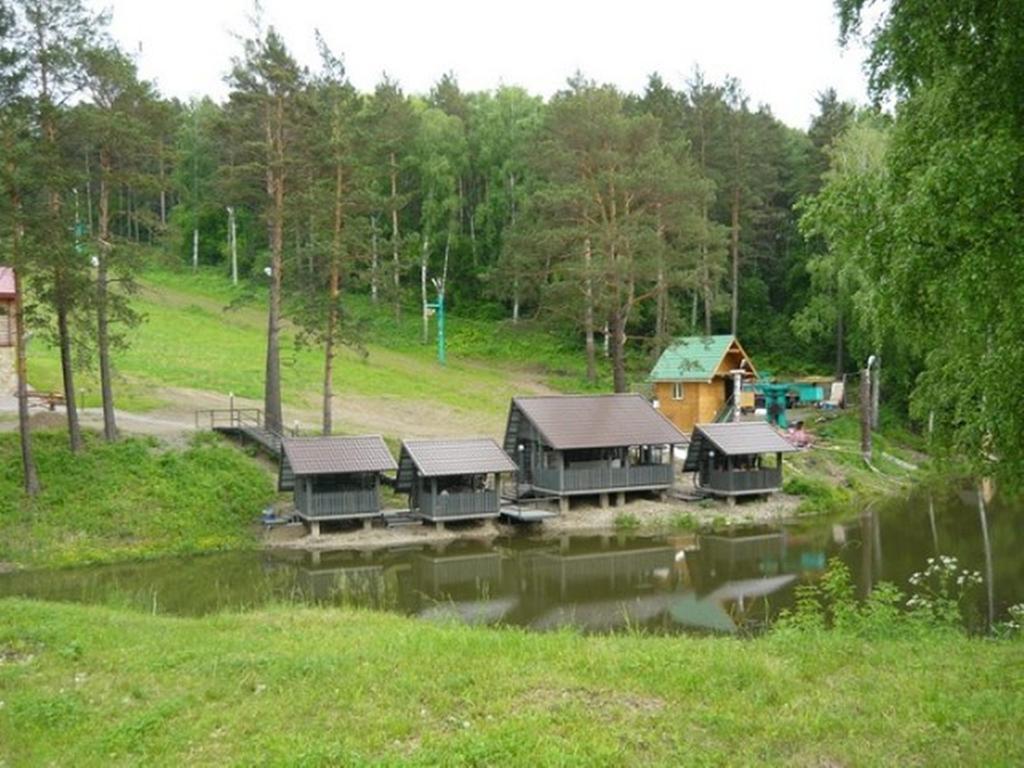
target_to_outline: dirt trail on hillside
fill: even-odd
[[[335,398],[334,423],[336,432],[352,434],[380,434],[391,437],[427,438],[453,436],[502,438],[505,427],[506,413],[488,414],[425,400],[416,400],[387,396],[341,396]],[[165,405],[143,413],[117,410],[118,429],[128,434],[152,435],[175,443],[196,429],[196,411],[206,409],[228,409],[228,395],[204,390],[161,386],[150,393]],[[284,421],[291,428],[297,423],[300,431],[313,433],[319,430],[322,416],[319,409],[285,406]],[[52,412],[33,406],[33,426],[55,428],[64,425],[64,413],[61,407]],[[3,396],[0,400],[0,430],[16,430],[16,399]],[[532,376],[509,373],[524,394],[553,393]],[[84,408],[79,411],[83,427],[102,430],[102,411],[98,408]],[[235,408],[262,408],[262,401],[235,397]]]

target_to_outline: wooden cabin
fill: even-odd
[[[683,470],[696,473],[695,486],[712,495],[725,497],[732,501],[738,496],[768,494],[781,490],[783,483],[782,454],[797,450],[794,446],[767,423],[758,421],[703,424],[694,427]]]
[[[442,526],[444,522],[497,517],[500,513],[500,490],[502,474],[517,472],[517,466],[493,439],[442,439],[438,440],[405,440],[402,444],[395,485],[396,491],[408,493],[411,514]]]
[[[15,315],[17,298],[15,277],[13,269],[9,267],[0,266],[0,395],[13,393],[16,389],[15,346],[16,342],[15,323]]]
[[[621,505],[627,492],[648,491],[665,492],[673,485],[673,446],[686,444],[686,436],[639,394],[516,397],[511,403],[504,443],[505,452],[514,457],[519,467],[517,495],[558,496],[561,511],[567,511],[570,496],[597,495],[603,507],[609,503],[609,493],[616,493]]]
[[[278,490],[293,490],[296,513],[309,527],[314,536],[319,535],[319,524],[324,521],[363,519],[369,525],[369,519],[380,515],[380,472],[397,469],[397,464],[380,436],[359,436],[355,437],[314,437],[282,438]]]
[[[698,423],[713,423],[733,400],[734,378],[732,371],[743,369],[745,379],[756,378],[757,373],[753,363],[737,339],[730,335],[678,337],[662,354],[648,377],[658,409],[677,427],[688,434]],[[754,405],[754,392],[741,390],[740,404],[742,408],[752,410]]]

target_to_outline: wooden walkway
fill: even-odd
[[[244,443],[248,442],[256,445],[269,455],[279,460],[281,455],[283,434],[266,427],[262,411],[255,408],[199,409],[195,413],[196,430],[206,428],[225,435]]]

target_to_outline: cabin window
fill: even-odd
[[[672,399],[678,401],[684,399],[684,386],[682,382],[674,382],[672,385]]]

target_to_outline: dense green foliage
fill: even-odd
[[[0,434],[0,560],[27,565],[54,565],[115,560],[158,553],[189,552],[250,546],[255,542],[251,523],[273,495],[269,474],[238,450],[206,435],[185,448],[168,448],[151,439],[132,438],[108,445],[87,432],[84,450],[73,459],[61,433],[40,432],[35,435],[36,456],[44,483],[43,493],[30,500],[19,492],[20,473],[17,434]]]
[[[863,319],[871,328],[873,341],[893,346],[900,364],[922,373],[906,382],[913,386],[912,411],[922,423],[933,417],[937,442],[967,457],[977,472],[996,473],[1016,485],[1024,475],[1024,414],[1010,373],[1024,365],[1024,279],[1019,264],[1024,244],[1024,210],[1021,205],[1024,168],[1024,7],[1018,2],[901,2],[886,10],[872,29],[862,29],[863,0],[838,0],[844,35],[865,34],[871,46],[870,66],[875,97],[895,101],[895,117],[884,154],[868,178],[863,169],[843,172],[826,188],[828,213],[817,217],[816,229],[826,236],[834,254],[864,278]]]
[[[283,609],[197,619],[153,617],[105,608],[5,600],[0,603],[0,759],[13,764],[60,762],[74,754],[76,765],[207,764],[615,765],[742,764],[814,765],[941,764],[975,765],[1016,764],[1024,760],[1019,734],[1024,692],[1018,670],[1024,662],[1024,644],[935,631],[906,638],[797,628],[753,640],[621,636],[599,637],[434,625],[393,615],[327,610]]]

